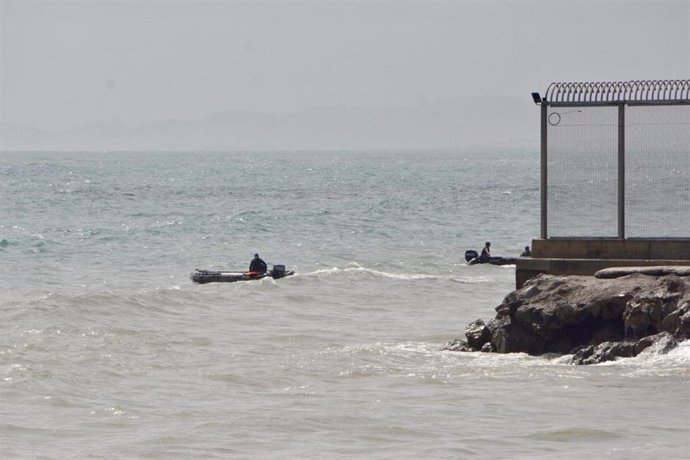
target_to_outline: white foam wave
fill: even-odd
[[[354,345],[348,345],[341,348],[341,351],[345,354],[424,354],[426,355],[437,354],[438,350],[437,344],[425,342],[410,342],[388,343],[377,342],[375,343],[369,343]],[[333,352],[332,348],[329,352]]]
[[[690,368],[690,340],[679,343],[677,347],[664,354],[657,353],[652,350],[645,350],[637,356],[628,360],[618,360],[611,362],[614,364],[635,367],[637,373],[647,373],[656,375],[681,372],[686,374]]]
[[[490,283],[495,281],[494,279],[485,277],[464,277],[460,278],[451,278],[452,281],[457,282],[463,284],[473,284]]]
[[[457,277],[450,275],[437,275],[426,273],[396,273],[372,269],[357,265],[345,268],[335,267],[324,269],[320,269],[312,272],[306,273],[302,276],[309,276],[330,275],[346,273],[358,273],[371,275],[382,278],[407,281],[428,280],[434,280],[451,281],[464,284],[475,284],[491,282],[495,280],[483,276],[475,277]]]
[[[690,370],[690,340],[679,343],[678,346],[667,353],[660,353],[652,348],[645,350],[635,357],[627,358],[621,358],[610,361],[599,363],[593,366],[600,367],[622,368],[630,371],[630,375],[634,376],[639,375],[655,375],[657,376],[677,374],[687,374]],[[556,357],[553,362],[560,365],[569,366],[573,355],[565,355]]]

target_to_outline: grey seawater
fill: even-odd
[[[440,352],[444,343],[463,334],[465,325],[477,318],[492,319],[496,305],[514,288],[514,267],[466,266],[462,254],[490,240],[495,254],[516,255],[538,232],[538,152],[495,150],[479,152],[39,153],[0,153],[0,280],[0,450],[4,458],[420,458],[688,458],[690,408],[690,345],[684,344],[666,356],[642,355],[634,359],[587,367],[568,366],[561,357]],[[289,278],[248,283],[194,285],[188,278],[194,268],[244,270],[257,250],[270,263],[284,263],[297,274]]]

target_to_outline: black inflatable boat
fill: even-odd
[[[283,278],[294,274],[294,271],[286,271],[285,265],[274,265],[272,269],[264,273],[258,272],[236,272],[216,271],[196,269],[190,276],[192,281],[201,284],[217,282],[229,282],[246,281],[259,280],[268,277],[275,279]]]
[[[499,256],[481,257],[476,250],[466,250],[465,253],[465,259],[468,265],[482,264],[503,265],[512,265],[516,264],[517,258],[515,257],[503,257]]]

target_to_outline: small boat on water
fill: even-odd
[[[512,265],[516,264],[517,258],[515,257],[505,257],[499,256],[481,257],[476,250],[465,250],[465,258],[468,265],[482,264],[503,265]]]
[[[233,282],[259,280],[268,277],[278,279],[293,275],[295,271],[287,271],[284,265],[274,265],[272,269],[266,272],[253,272],[249,271],[245,272],[214,271],[197,269],[191,273],[190,277],[192,281],[201,284],[217,282]]]

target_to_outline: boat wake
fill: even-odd
[[[420,273],[397,273],[378,270],[360,266],[359,265],[344,268],[336,267],[317,270],[300,275],[303,276],[328,276],[345,274],[366,275],[371,277],[405,281],[448,281],[466,284],[475,284],[492,282],[493,279],[482,276],[471,277],[465,276],[461,277],[451,274],[446,274],[442,275],[438,274]]]

